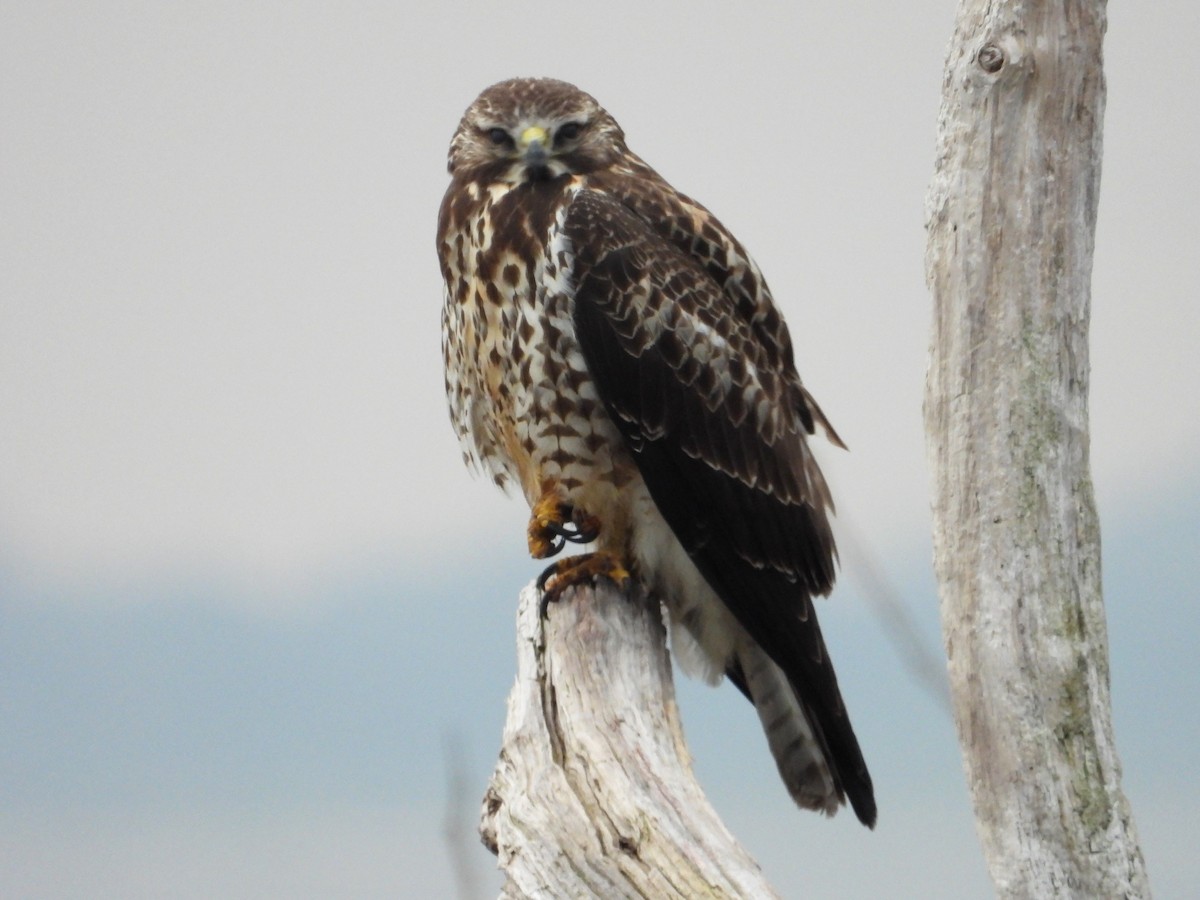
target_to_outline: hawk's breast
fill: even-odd
[[[446,284],[443,330],[447,396],[452,419],[468,462],[484,469],[502,486],[516,481],[532,505],[548,488],[600,516],[619,502],[617,495],[636,471],[598,395],[573,330],[574,251],[562,228],[578,185],[572,178],[552,182],[483,187],[452,184],[443,205],[439,234],[439,252]]]

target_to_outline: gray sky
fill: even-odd
[[[0,596],[4,731],[0,738],[0,845],[20,850],[0,860],[0,892],[8,896],[430,896],[453,890],[443,839],[447,736],[462,749],[471,819],[495,754],[511,668],[516,592],[538,569],[524,557],[524,509],[463,470],[442,397],[439,343],[441,288],[432,242],[447,144],[462,110],[486,84],[517,74],[547,74],[579,83],[617,116],[637,153],[720,216],[756,255],[792,328],[801,374],[852,449],[822,453],[843,521],[898,588],[924,638],[937,647],[920,408],[931,305],[923,281],[923,209],[952,4],[770,5],[612,3],[594,18],[563,4],[442,4],[416,17],[395,4],[9,4],[0,13]],[[1153,881],[1164,897],[1200,880],[1194,853],[1195,768],[1197,663],[1181,635],[1195,632],[1200,431],[1196,241],[1200,203],[1194,160],[1200,118],[1191,93],[1200,69],[1186,41],[1200,30],[1195,4],[1110,7],[1105,153],[1093,296],[1092,457],[1104,532],[1118,742]],[[820,611],[880,793],[880,829],[870,835],[845,814],[830,822],[789,809],[749,708],[734,691],[680,683],[697,768],[719,809],[787,895],[955,897],[987,895],[949,720],[910,677],[873,613],[848,546],[842,587]]]

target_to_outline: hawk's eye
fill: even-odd
[[[582,123],[578,122],[569,122],[560,126],[555,133],[555,144],[561,145],[577,138],[582,130]]]
[[[498,146],[509,146],[513,145],[513,140],[506,130],[495,126],[487,131],[488,137],[492,144]]]

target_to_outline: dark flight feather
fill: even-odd
[[[750,635],[786,674],[809,718],[838,787],[865,825],[874,825],[876,810],[871,779],[851,727],[810,597],[830,591],[834,578],[834,545],[826,513],[828,492],[804,441],[815,420],[827,424],[799,384],[789,353],[783,359],[754,334],[761,325],[746,317],[753,308],[723,288],[713,259],[696,259],[633,210],[604,194],[584,189],[574,197],[564,230],[576,250],[574,316],[577,338],[601,399],[625,438],[653,500],[698,569]],[[735,684],[746,693],[743,673],[729,672]],[[719,234],[704,245],[717,246]]]

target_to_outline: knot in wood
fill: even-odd
[[[987,43],[977,53],[976,62],[986,73],[995,74],[1005,65],[1005,53],[996,43]]]

